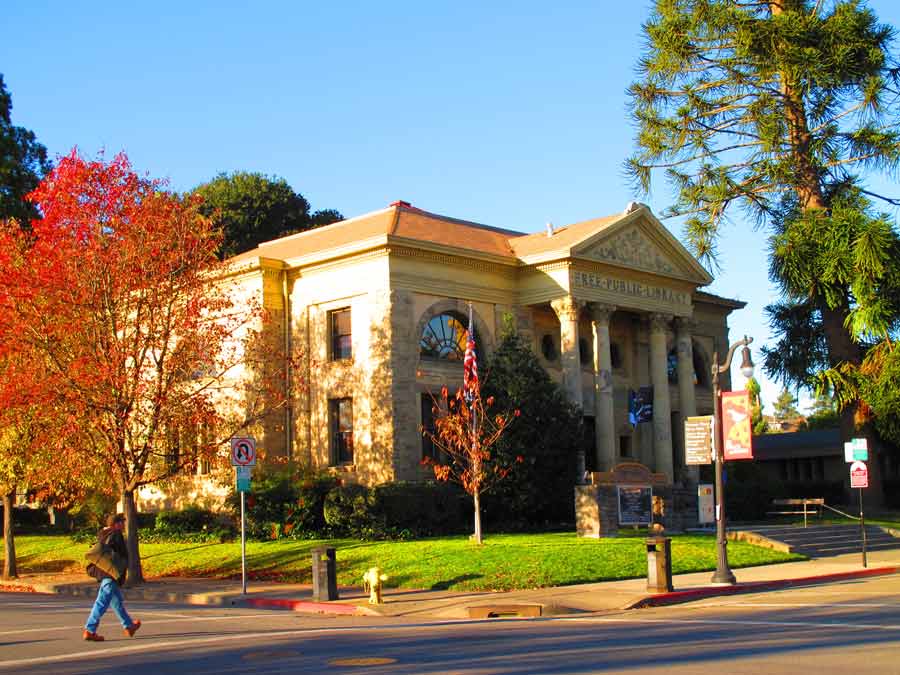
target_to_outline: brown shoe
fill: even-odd
[[[87,630],[83,630],[83,640],[85,641],[100,642],[104,641],[104,637],[94,632],[91,632]]]
[[[130,627],[124,629],[124,633],[129,637],[133,637],[136,632],[140,629],[141,625],[141,620],[135,620]]]

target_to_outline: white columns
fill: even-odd
[[[666,330],[671,319],[670,315],[654,314],[650,316],[650,351],[651,379],[654,394],[653,405],[654,454],[655,470],[667,474],[670,480],[674,478],[673,453],[671,427],[671,405],[669,393]]]
[[[675,320],[676,334],[676,347],[680,418],[680,427],[675,431],[682,436],[678,447],[685,448],[684,429],[684,421],[686,417],[692,417],[697,415],[695,391],[695,377],[693,361],[692,339],[691,330],[694,324],[689,318],[679,318]],[[686,470],[689,481],[694,484],[699,481],[699,466],[687,466]]]
[[[583,303],[575,300],[570,294],[552,301],[551,305],[560,322],[560,343],[561,363],[563,371],[563,385],[568,394],[570,401],[583,408],[583,398],[581,382],[581,368],[579,346],[578,320],[581,307]]]
[[[596,454],[598,470],[607,471],[614,467],[616,458],[615,445],[615,429],[613,399],[613,386],[609,324],[611,314],[615,310],[614,306],[595,303],[590,303],[591,316],[592,320],[595,400],[595,414]]]
[[[676,331],[676,343],[677,369],[680,405],[680,410],[682,417],[697,416],[696,405],[691,328],[693,323],[688,319],[680,318],[675,321]]]

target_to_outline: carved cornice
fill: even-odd
[[[400,257],[413,258],[446,265],[460,266],[484,272],[512,276],[516,275],[516,267],[508,265],[454,255],[449,253],[441,253],[433,251],[399,246],[392,246],[386,249],[391,257]]]

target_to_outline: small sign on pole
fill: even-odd
[[[233,466],[246,466],[248,467],[256,465],[256,443],[254,438],[250,437],[233,437],[231,440],[231,462]]]
[[[252,467],[256,465],[256,446],[255,439],[251,437],[231,437],[231,463],[235,467],[236,489],[240,494],[241,516],[241,548],[242,570],[242,593],[247,594],[246,550],[245,503],[245,494],[250,491]]]
[[[252,467],[246,466],[235,466],[236,482],[236,490],[242,493],[251,491]]]
[[[854,461],[850,468],[850,484],[851,488],[868,488],[868,472],[866,464],[861,461]]]
[[[867,438],[855,438],[844,444],[845,457],[845,461],[849,463],[857,461],[868,461],[868,457]]]
[[[715,522],[715,504],[713,484],[700,484],[698,487],[698,518],[700,524],[711,524]]]

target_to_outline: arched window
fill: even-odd
[[[420,353],[422,357],[455,361],[462,361],[465,353],[467,328],[463,316],[454,312],[446,312],[438,315],[429,320],[424,329],[420,341]]]

